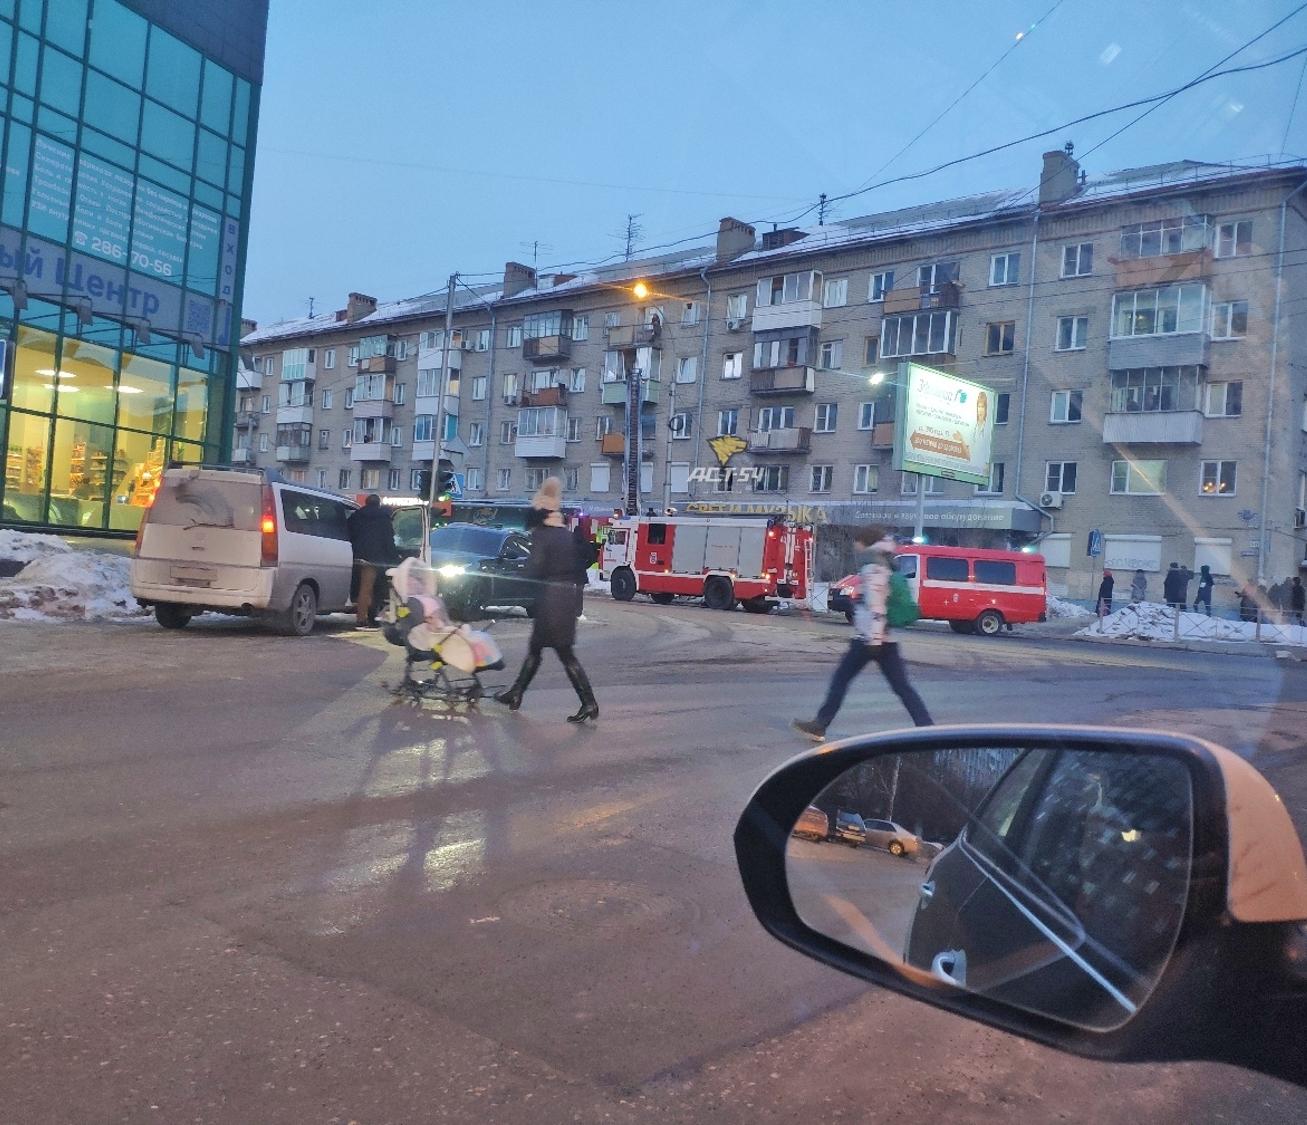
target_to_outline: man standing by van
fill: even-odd
[[[348,517],[348,530],[354,558],[355,574],[358,584],[355,602],[357,628],[375,627],[378,600],[376,596],[380,576],[386,567],[396,565],[400,560],[395,544],[391,514],[382,504],[378,495],[369,493],[362,508],[356,510]]]

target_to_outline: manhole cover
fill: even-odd
[[[568,880],[537,884],[511,893],[499,901],[500,916],[525,926],[557,932],[607,936],[659,923],[683,911],[684,903],[674,897],[657,893],[641,886],[610,880]]]

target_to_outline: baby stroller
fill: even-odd
[[[405,650],[404,678],[390,691],[398,698],[419,706],[425,699],[473,705],[486,694],[479,673],[505,668],[501,652],[488,633],[453,623],[437,590],[436,573],[418,559],[410,558],[388,573],[391,580],[389,601],[382,613],[383,634],[389,642]]]

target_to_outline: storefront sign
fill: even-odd
[[[981,385],[919,364],[901,363],[897,379],[901,399],[893,469],[986,485],[990,476],[994,392]]]

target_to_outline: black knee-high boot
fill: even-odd
[[[541,661],[541,654],[530,650],[525,658],[515,682],[507,691],[497,693],[494,697],[497,701],[507,706],[510,710],[515,711],[520,708],[523,695],[540,667]]]
[[[581,723],[599,718],[599,708],[591,685],[585,672],[580,663],[572,652],[568,652],[563,658],[564,669],[581,702],[580,710],[568,717],[568,722]]]

